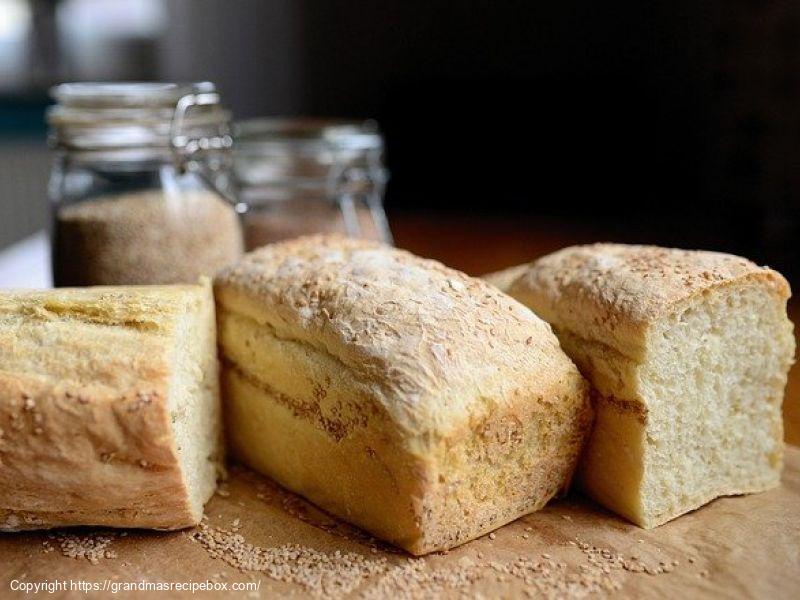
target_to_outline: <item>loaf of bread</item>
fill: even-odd
[[[701,506],[718,496],[763,491],[779,484],[783,450],[781,408],[783,393],[794,352],[792,325],[785,312],[790,287],[780,274],[739,257],[719,253],[609,244],[567,248],[534,262],[509,285],[507,291],[552,324],[566,352],[573,358],[596,392],[596,423],[579,470],[579,483],[597,501],[642,527],[651,528]]]
[[[568,485],[592,417],[586,383],[561,349],[549,326],[522,305],[483,282],[428,260],[375,243],[335,237],[313,236],[267,246],[248,254],[240,263],[223,271],[215,280],[227,431],[232,452],[246,463],[331,512],[417,555],[458,545],[539,508]]]
[[[514,281],[528,268],[527,264],[513,266],[499,271],[497,271],[480,276],[486,281],[500,290],[507,290]]]
[[[218,369],[213,297],[209,280],[200,285],[153,287],[107,287],[42,291],[0,292],[0,530],[9,531],[77,525],[173,529],[191,526],[202,518],[203,506],[213,492],[222,460]]]

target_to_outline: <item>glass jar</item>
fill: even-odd
[[[242,230],[229,187],[232,139],[229,130],[230,118],[211,82],[187,84],[163,83],[73,83],[56,86],[51,93],[58,103],[49,110],[50,140],[56,155],[50,182],[53,216],[52,245],[55,286],[192,283],[236,260],[243,252]]]
[[[312,233],[333,233],[391,243],[392,239],[383,206],[383,192],[387,177],[382,161],[384,146],[382,138],[373,122],[354,123],[309,119],[256,119],[237,123],[235,127],[234,168],[239,200],[247,207],[242,217],[247,250],[272,242]]]

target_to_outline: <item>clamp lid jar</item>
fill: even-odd
[[[195,282],[200,275],[211,275],[240,256],[243,248],[241,228],[229,184],[232,140],[229,130],[230,114],[222,107],[219,94],[210,82],[184,84],[143,82],[139,83],[70,83],[57,86],[50,92],[58,103],[49,110],[50,140],[56,156],[49,185],[53,211],[53,264],[55,285],[145,284]]]
[[[334,233],[391,243],[391,236],[383,206],[383,196],[387,175],[383,164],[384,142],[374,122],[351,122],[317,119],[255,119],[237,123],[235,127],[234,172],[240,201],[246,206],[243,221],[247,249],[251,249],[272,242],[312,233]]]

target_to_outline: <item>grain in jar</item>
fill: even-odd
[[[74,286],[99,284],[106,285],[192,282],[202,275],[210,276],[226,265],[236,261],[243,251],[243,243],[238,216],[229,204],[212,192],[199,190],[170,195],[160,190],[149,190],[99,198],[60,208],[56,213],[54,240],[54,271],[57,284]]]

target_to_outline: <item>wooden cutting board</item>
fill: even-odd
[[[41,597],[108,598],[114,586],[207,583],[229,591],[119,591],[113,598],[222,597],[268,598],[290,595],[297,597],[469,597],[577,597],[591,587],[593,598],[611,594],[634,598],[797,598],[800,593],[800,448],[788,447],[782,486],[774,490],[751,496],[720,499],[655,530],[644,531],[608,513],[586,499],[576,496],[553,502],[548,507],[448,553],[432,555],[418,561],[317,510],[313,506],[244,468],[233,466],[230,478],[207,505],[207,526],[179,532],[164,532],[80,530],[0,535],[0,598],[21,598],[26,595],[11,588],[46,582],[60,591]],[[65,556],[88,544],[96,544],[94,560]],[[259,570],[239,570],[229,554],[234,554]],[[214,539],[229,544],[229,552],[208,550]],[[231,586],[251,582],[258,590],[232,592]],[[80,584],[101,588],[95,592],[78,591]]]

